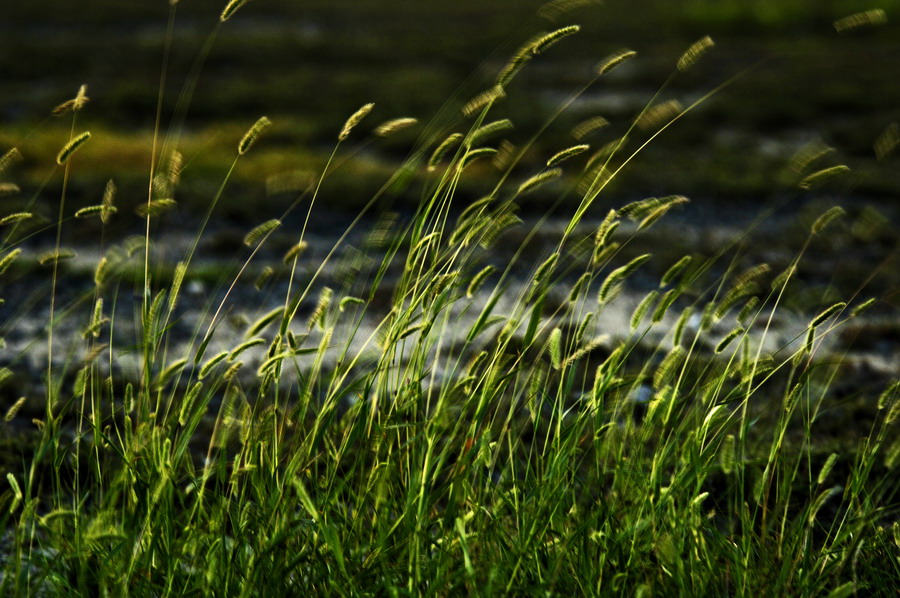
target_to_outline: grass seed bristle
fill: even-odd
[[[679,288],[674,288],[667,291],[663,296],[653,313],[652,320],[655,323],[661,322],[668,310],[677,298],[682,294]]]
[[[267,283],[274,273],[274,269],[270,266],[265,266],[256,279],[254,285],[257,291],[261,290]]]
[[[517,146],[507,140],[503,140],[500,144],[497,152],[492,159],[492,165],[498,170],[505,170],[512,164],[517,152]]]
[[[817,484],[821,486],[824,484],[837,461],[838,457],[838,453],[831,453],[823,465],[817,477]]]
[[[820,140],[815,140],[802,146],[791,158],[788,163],[788,169],[797,176],[802,176],[811,165],[826,156],[834,152],[834,148],[827,145]]]
[[[243,6],[249,0],[230,0],[220,15],[219,20],[224,23],[233,16],[235,12]]]
[[[18,399],[7,411],[4,417],[4,421],[8,423],[13,420],[24,405],[26,401],[26,397],[23,396]]]
[[[0,157],[0,173],[4,172],[12,165],[20,163],[23,159],[21,152],[16,147],[10,149],[1,156]]]
[[[534,175],[522,183],[520,185],[516,194],[522,195],[534,190],[550,181],[560,177],[563,171],[559,168],[553,168]]]
[[[780,291],[788,282],[792,278],[796,271],[796,265],[791,265],[774,278],[770,286],[771,290],[776,291]]]
[[[397,118],[384,122],[374,129],[374,135],[381,137],[386,137],[416,125],[418,122],[417,118],[405,117]]]
[[[640,325],[649,309],[658,300],[658,291],[653,290],[644,297],[635,309],[632,315],[630,324],[632,330],[636,330]]]
[[[873,148],[878,161],[884,161],[900,144],[900,125],[897,123],[891,123],[878,137],[875,142]]]
[[[74,258],[76,254],[73,250],[67,249],[61,249],[57,251],[49,251],[41,254],[38,258],[38,263],[43,266],[57,262]],[[0,273],[3,269],[1,263],[0,265]]]
[[[173,313],[176,305],[187,269],[187,263],[183,261],[179,261],[175,268],[171,285],[167,309],[169,314]]]
[[[0,197],[14,194],[20,192],[19,186],[13,183],[3,182],[5,183],[0,183]]]
[[[609,240],[612,234],[618,226],[618,222],[616,218],[618,214],[615,209],[610,209],[598,228],[594,238],[594,245],[595,249],[604,246]]]
[[[271,219],[259,225],[247,233],[243,240],[244,245],[251,247],[255,246],[274,231],[282,225],[281,221],[277,219]]]
[[[808,326],[811,330],[817,328],[838,312],[846,308],[847,304],[844,302],[837,302],[824,310],[811,320]]]
[[[684,107],[678,100],[672,99],[653,106],[644,111],[635,121],[636,126],[645,131],[656,129],[670,122],[684,111]]]
[[[626,264],[612,271],[607,277],[602,285],[598,295],[598,302],[601,304],[605,303],[610,296],[612,290],[633,273],[643,264],[650,259],[651,254],[647,253],[636,257]]]
[[[574,145],[558,152],[549,159],[546,164],[549,167],[555,166],[571,158],[581,154],[589,150],[591,145],[585,144]]]
[[[486,107],[506,97],[505,91],[501,85],[495,85],[495,86],[479,94],[473,98],[463,106],[462,110],[463,116],[470,117]]]
[[[583,289],[590,281],[592,277],[591,272],[585,272],[575,282],[570,290],[568,301],[571,303],[575,303],[578,299]]]
[[[244,352],[252,348],[266,343],[266,339],[262,338],[255,338],[246,341],[233,348],[228,356],[228,361],[233,361]]]
[[[76,211],[74,215],[75,218],[86,218],[94,215],[98,215],[102,213],[104,206],[102,205],[95,205],[82,208]]]
[[[660,285],[662,287],[669,285],[676,278],[690,265],[693,260],[692,255],[685,255],[668,269],[661,278]]]
[[[850,317],[856,317],[876,303],[877,299],[873,297],[867,300],[854,308],[850,313]]]
[[[96,301],[93,310],[89,327],[86,332],[85,337],[90,336],[97,338],[99,337],[102,326],[109,321],[108,318],[103,318],[103,306],[104,302],[102,297],[99,297]]]
[[[688,322],[694,311],[693,306],[687,306],[682,311],[673,329],[673,346],[680,345],[682,340],[684,331]]]
[[[562,330],[556,326],[551,333],[548,342],[548,350],[551,360],[554,369],[559,370],[562,365],[562,350],[561,346],[562,342]]]
[[[462,170],[475,161],[481,158],[490,157],[494,157],[498,152],[497,148],[483,147],[470,150],[465,154],[460,162],[459,168]]]
[[[0,219],[0,226],[3,226],[11,224],[18,224],[18,223],[31,218],[35,215],[29,212],[17,212],[8,215]]]
[[[259,318],[250,325],[245,335],[247,338],[256,336],[282,314],[285,308],[281,307],[278,307],[268,312]]]
[[[840,175],[850,172],[850,168],[845,165],[838,165],[822,169],[803,178],[798,184],[799,188],[806,190],[810,190],[818,187],[822,185],[826,182]]]
[[[753,315],[758,309],[760,302],[759,296],[753,295],[741,309],[737,317],[737,321],[743,324],[749,324],[748,321],[751,315]]]
[[[111,178],[105,186],[104,193],[101,204],[102,207],[100,215],[102,223],[106,224],[110,218],[117,210],[114,205],[117,188],[114,182]]]
[[[88,131],[84,131],[69,141],[60,151],[57,157],[57,164],[61,165],[66,163],[79,148],[91,137],[91,133]]]
[[[579,141],[596,132],[610,125],[610,123],[605,117],[599,116],[595,116],[579,123],[571,131],[572,137]]]
[[[238,151],[239,155],[245,155],[247,152],[258,139],[262,133],[272,125],[272,122],[266,116],[262,116],[250,127],[238,144]]]
[[[815,235],[819,233],[831,224],[835,220],[846,215],[846,211],[840,206],[834,206],[825,212],[816,219],[811,227],[811,234]]]
[[[432,172],[438,166],[450,149],[454,147],[460,143],[464,136],[459,132],[451,134],[446,138],[435,149],[431,155],[427,164],[427,169]]]
[[[710,36],[705,36],[691,45],[682,55],[677,62],[677,69],[683,72],[689,69],[706,53],[716,44]]]
[[[367,103],[361,107],[348,118],[341,130],[338,136],[338,141],[345,141],[350,134],[353,128],[359,124],[372,110],[374,107],[374,103]]]
[[[737,327],[732,330],[720,341],[716,347],[714,352],[718,354],[722,353],[737,337],[745,333],[745,329],[742,327]]]
[[[198,379],[202,380],[220,363],[229,357],[230,353],[226,350],[217,354],[205,362],[201,367],[198,374]]]
[[[143,218],[151,218],[174,208],[178,203],[173,199],[165,198],[150,201],[146,204],[142,204],[136,207],[135,212],[137,215]]]
[[[677,369],[681,366],[685,358],[686,354],[685,350],[679,345],[675,345],[662,360],[654,374],[653,379],[653,388],[658,391],[671,381],[675,374]]]
[[[168,365],[160,374],[155,385],[156,388],[160,389],[164,387],[174,375],[183,369],[187,362],[187,358],[181,358]]]
[[[599,75],[603,75],[611,71],[625,62],[633,58],[637,53],[634,51],[627,49],[621,49],[603,59],[595,68],[595,72]]]
[[[536,55],[543,53],[545,51],[563,39],[579,32],[581,28],[579,25],[570,25],[558,29],[543,35],[537,38],[532,42],[531,51]]]
[[[513,129],[513,123],[508,119],[501,119],[484,125],[473,131],[466,141],[467,146],[471,147],[485,142],[489,139],[503,132]]]
[[[874,9],[853,14],[834,21],[833,25],[835,30],[841,34],[859,30],[871,28],[883,25],[888,22],[887,15],[883,9]]]
[[[101,287],[105,281],[108,271],[109,260],[106,256],[102,256],[98,262],[97,266],[94,273],[94,282],[97,287]]]
[[[541,286],[545,281],[545,279],[555,266],[557,261],[560,256],[559,252],[555,252],[546,259],[538,268],[533,278],[533,284],[536,286]]]
[[[322,325],[323,319],[326,311],[331,302],[333,291],[330,287],[324,287],[320,293],[317,303],[310,316],[307,323],[307,330],[311,330],[317,325]]]
[[[53,116],[60,116],[70,112],[76,112],[81,110],[87,103],[90,99],[87,95],[87,84],[82,84],[79,88],[74,97],[58,105],[52,111]]]
[[[515,76],[534,56],[532,49],[532,41],[530,41],[518,49],[504,67],[498,74],[496,80],[497,85],[501,87],[509,84]]]
[[[467,298],[473,298],[483,283],[489,275],[493,273],[496,268],[492,265],[488,265],[478,272],[472,279],[467,289],[466,294]]]
[[[174,151],[170,158],[168,166],[168,182],[171,187],[177,186],[180,181],[181,173],[183,166],[183,156],[179,151]]]
[[[283,263],[287,264],[297,258],[306,250],[309,244],[305,241],[300,241],[292,246],[284,255],[282,259]]]

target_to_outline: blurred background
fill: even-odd
[[[638,51],[638,57],[589,89],[549,128],[523,162],[521,176],[529,176],[550,154],[573,143],[568,131],[583,119],[601,114],[613,125],[594,141],[599,146],[624,131],[672,72],[676,60],[689,44],[708,33],[717,45],[694,69],[675,77],[660,99],[678,99],[684,106],[736,74],[741,77],[652,144],[622,175],[609,194],[626,199],[666,192],[752,203],[785,189],[784,164],[799,147],[818,139],[838,150],[832,159],[854,166],[854,176],[834,191],[882,200],[900,191],[897,160],[875,165],[872,144],[887,125],[900,119],[900,0],[609,0],[547,19],[536,14],[544,2],[527,0],[253,0],[217,30],[223,0],[185,0],[177,4],[173,22],[166,0],[44,0],[4,3],[0,16],[0,149],[19,146],[27,161],[17,169],[18,184],[31,192],[43,186],[57,150],[68,138],[72,119],[49,117],[51,110],[86,83],[91,101],[79,117],[78,128],[91,130],[95,138],[79,154],[79,171],[70,190],[74,205],[95,203],[107,178],[115,178],[126,204],[133,191],[137,203],[146,184],[150,146],[168,27],[173,26],[162,114],[163,131],[168,128],[192,68],[201,67],[185,118],[181,149],[187,161],[182,202],[207,201],[231,160],[237,139],[263,113],[277,125],[238,167],[224,214],[244,217],[249,194],[264,202],[264,181],[272,175],[297,168],[314,170],[323,164],[346,117],[364,102],[377,104],[365,126],[396,117],[418,117],[420,125],[396,137],[365,146],[323,192],[348,209],[364,204],[421,136],[452,131],[461,105],[489,85],[514,51],[536,33],[579,22],[584,29],[537,59],[508,86],[508,97],[492,116],[512,118],[511,144],[524,143],[556,107],[591,78],[593,67],[607,54],[624,47]],[[834,32],[833,20],[872,7],[887,11],[889,25],[842,36]],[[464,181],[462,195],[477,197],[485,188],[476,178]],[[61,180],[46,180],[45,192],[53,199]],[[417,201],[415,186],[399,194],[399,201]],[[201,66],[197,60],[206,44],[210,51]]]

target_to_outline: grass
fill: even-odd
[[[643,129],[624,122],[631,141],[581,153],[555,166],[533,156],[544,129],[568,115],[564,101],[510,149],[490,138],[508,102],[495,94],[469,117],[449,116],[377,143],[414,143],[402,165],[352,215],[353,221],[332,249],[313,245],[325,189],[355,175],[350,157],[366,154],[378,122],[365,108],[332,128],[333,147],[316,174],[290,181],[280,214],[249,208],[245,229],[219,245],[233,256],[225,273],[203,261],[220,208],[244,169],[278,140],[279,123],[228,132],[226,149],[193,146],[186,129],[154,127],[134,161],[149,173],[140,198],[107,196],[77,219],[68,193],[104,163],[92,150],[103,129],[73,149],[91,106],[67,114],[68,127],[34,134],[72,151],[43,165],[42,188],[18,201],[15,211],[29,213],[48,189],[59,195],[55,213],[6,224],[0,250],[6,290],[32,277],[45,282],[43,292],[18,301],[7,294],[5,331],[14,330],[34,308],[46,323],[0,373],[0,387],[10,400],[5,425],[26,441],[21,463],[4,462],[7,486],[0,494],[0,593],[7,595],[289,595],[305,592],[348,595],[753,595],[891,595],[900,581],[897,466],[900,395],[896,367],[877,379],[853,374],[852,338],[876,333],[876,317],[894,318],[896,233],[874,210],[850,214],[827,206],[793,227],[794,250],[782,264],[755,261],[754,234],[786,199],[767,205],[746,229],[685,260],[665,223],[684,205],[682,196],[663,195],[610,209],[605,194],[667,134],[705,104],[706,97]],[[859,241],[888,247],[861,276],[839,286],[814,284],[823,243],[849,247]],[[183,215],[170,203],[190,185],[192,159],[221,174],[216,187],[198,189],[207,201],[186,220],[197,229],[184,246],[172,243],[166,226]],[[828,155],[813,161],[798,156],[786,172],[796,187],[841,185],[843,171]],[[519,206],[537,192],[554,200],[546,215],[525,225]],[[70,241],[86,248],[95,239],[96,262],[61,261]],[[451,133],[460,133],[441,161],[426,169],[433,150]],[[395,215],[388,210],[402,193],[419,199]],[[41,397],[18,394],[37,375]],[[678,77],[675,54],[661,95]],[[579,85],[573,100],[609,76]],[[485,199],[469,204],[466,189],[477,189]],[[29,354],[40,355],[39,374],[28,367]],[[240,6],[223,31],[251,10]],[[558,229],[549,228],[560,211],[568,214]],[[51,251],[35,265],[34,247]],[[159,106],[174,91],[162,85]]]

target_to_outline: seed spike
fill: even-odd
[[[62,148],[57,157],[57,164],[61,165],[65,164],[78,149],[91,137],[91,133],[89,131],[85,131],[73,138]]]
[[[271,121],[266,116],[262,116],[250,127],[239,143],[238,148],[239,155],[244,155],[256,141],[262,133],[272,125]]]
[[[374,107],[374,103],[367,103],[361,107],[348,118],[341,130],[338,137],[339,142],[346,140],[353,128],[369,114]]]

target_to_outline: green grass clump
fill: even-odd
[[[28,350],[45,345],[36,396],[21,396],[29,360],[20,355],[0,371],[0,390],[13,397],[3,425],[32,419],[23,462],[4,462],[6,486],[0,494],[0,595],[292,595],[304,592],[346,595],[775,595],[889,595],[900,581],[897,467],[900,463],[898,383],[847,390],[839,335],[879,304],[859,296],[820,296],[806,316],[784,312],[812,242],[833,233],[845,211],[829,209],[807,228],[788,269],[745,264],[749,230],[708,257],[672,255],[646,241],[668,212],[688,202],[680,194],[632,202],[617,210],[601,205],[608,187],[641,150],[713,94],[689,105],[651,102],[625,125],[633,150],[616,140],[585,161],[588,145],[571,146],[534,163],[526,157],[541,131],[523,146],[499,151],[510,121],[488,118],[503,109],[504,90],[492,85],[450,120],[428,124],[408,158],[362,209],[332,248],[313,247],[311,217],[346,160],[388,129],[367,129],[368,103],[348,118],[322,171],[291,190],[296,198],[281,214],[256,215],[233,245],[228,275],[202,262],[205,236],[234,172],[278,130],[265,116],[234,142],[223,176],[186,247],[166,247],[166,225],[180,209],[175,196],[192,171],[179,152],[179,128],[150,140],[150,179],[137,211],[142,235],[116,239],[116,219],[136,217],[113,209],[115,185],[109,184],[102,204],[76,210],[66,208],[67,189],[79,175],[78,110],[47,180],[62,178],[57,219],[28,229],[34,198],[1,219],[0,275],[48,280],[46,323]],[[63,243],[72,228],[96,219],[98,260],[87,269]],[[518,201],[527,193],[555,200],[548,215],[525,227]],[[579,30],[571,25],[535,37],[525,48],[536,57]],[[407,217],[389,214],[389,198],[416,185],[421,200]],[[839,410],[860,412],[861,427],[818,439]],[[673,78],[713,48],[706,37],[672,63]],[[828,184],[845,166],[796,173],[801,187]],[[473,177],[486,189],[483,197],[463,209],[460,187]],[[559,205],[576,206],[559,231],[549,233],[542,226]],[[36,266],[29,241],[47,237],[51,248]],[[621,311],[625,287],[652,289]],[[382,216],[355,248],[354,231],[381,211]],[[229,21],[245,3],[233,0],[223,10],[217,30]],[[775,319],[793,315],[800,325],[776,335]],[[190,79],[174,120],[184,117],[194,79]],[[545,120],[548,128],[590,83]],[[255,288],[252,310],[240,296],[247,285]],[[579,132],[601,137],[600,120]],[[22,310],[43,299],[21,301]]]

